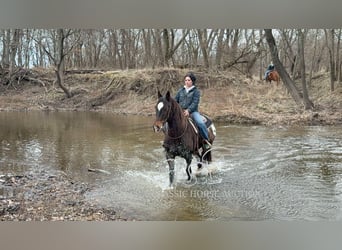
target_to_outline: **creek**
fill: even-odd
[[[211,176],[199,176],[189,183],[186,181],[185,162],[182,158],[176,158],[176,188],[169,190],[168,185],[168,169],[161,143],[163,139],[163,134],[155,134],[152,130],[153,117],[116,115],[108,113],[82,112],[0,112],[0,175],[9,173],[22,174],[36,168],[60,170],[78,180],[96,186],[86,193],[86,198],[105,207],[112,207],[121,215],[143,220],[244,220],[248,221],[273,220],[340,220],[342,215],[342,129],[337,126],[290,127],[238,126],[220,123],[216,124],[217,136],[213,146],[213,163],[206,167],[215,170]],[[92,172],[88,169],[100,169],[104,172]],[[194,160],[191,168],[197,168]]]

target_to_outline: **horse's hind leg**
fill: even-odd
[[[201,155],[200,154],[196,154],[197,161],[197,165],[198,169],[201,169],[203,164]]]

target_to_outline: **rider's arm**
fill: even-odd
[[[200,91],[197,89],[193,94],[193,98],[191,103],[187,109],[188,109],[189,113],[191,113],[195,111],[198,111],[198,108],[200,100]]]

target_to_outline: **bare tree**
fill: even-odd
[[[340,83],[341,81],[341,64],[342,66],[341,62],[340,53],[341,41],[342,29],[339,29],[338,31],[337,38],[336,59],[336,68],[337,82]]]
[[[56,81],[58,85],[64,92],[67,98],[71,98],[74,94],[66,87],[64,83],[65,61],[65,57],[72,51],[74,46],[77,44],[77,40],[73,41],[71,45],[70,45],[68,49],[65,49],[65,41],[68,37],[72,35],[74,31],[70,29],[66,30],[62,29],[57,29],[56,33],[52,31],[52,36],[56,39],[54,40],[55,44],[54,47],[52,51],[45,46],[41,41],[35,41],[39,43],[40,43],[42,47],[46,53],[53,62],[55,67],[56,79],[57,77]]]
[[[143,42],[145,53],[145,66],[151,66],[153,65],[152,46],[152,32],[154,32],[150,29],[143,29],[142,32]]]
[[[241,31],[240,29],[234,29],[232,33],[231,46],[229,49],[229,53],[230,57],[235,58],[236,58],[236,56],[238,48],[238,43],[240,39],[240,35]]]
[[[303,100],[304,108],[307,109],[312,109],[314,105],[313,104],[311,100],[309,98],[308,92],[306,84],[306,78],[305,61],[304,44],[306,33],[306,31],[302,31],[300,28],[298,31],[298,43],[299,53],[298,53],[300,61],[301,77],[302,86],[303,96]]]
[[[204,63],[204,67],[208,69],[210,66],[209,60],[208,47],[207,30],[208,29],[197,29],[198,37],[201,50],[203,58]]]
[[[186,55],[188,59],[189,63],[189,66],[194,67],[198,66],[198,63],[200,51],[200,46],[197,37],[198,33],[194,30],[189,30],[189,38],[184,41],[186,44],[187,49],[187,53]]]
[[[62,29],[58,29],[57,31],[58,37],[58,41],[57,39],[58,45],[58,56],[54,59],[56,67],[55,74],[56,72],[57,82],[58,86],[62,89],[68,98],[71,98],[73,95],[71,91],[64,85],[64,70],[65,72],[64,64],[64,60],[67,53],[65,53],[64,48],[64,42],[67,37],[71,34],[71,30],[66,31],[66,32]]]
[[[252,30],[248,40],[247,38],[245,39],[251,43],[246,46],[251,47],[249,56],[247,56],[247,60],[246,69],[245,71],[248,78],[252,78],[252,69],[255,65],[257,61],[262,53],[263,52],[262,43],[264,37],[261,32],[260,30],[258,38],[254,30]]]
[[[23,35],[22,46],[23,50],[23,54],[24,60],[23,64],[25,68],[29,68],[31,63],[31,54],[32,50],[31,43],[32,39],[33,31],[26,29]]]
[[[296,103],[300,106],[304,104],[302,95],[300,93],[298,89],[292,80],[279,59],[278,54],[278,50],[272,33],[272,29],[265,29],[265,33],[267,42],[269,46],[270,51],[275,67],[278,71],[281,78],[285,86]]]
[[[124,69],[130,68],[170,66],[179,67],[195,67],[202,63],[204,67],[223,69],[233,68],[249,77],[257,73],[262,77],[265,66],[271,59],[271,55],[268,51],[266,40],[261,37],[265,34],[259,30],[247,29],[106,29],[102,30],[73,30],[71,34],[64,38],[63,54],[68,53],[64,57],[64,68],[109,67]],[[60,47],[57,43],[61,34],[54,29],[12,30],[0,30],[1,54],[1,64],[8,69],[11,63],[28,67],[34,66],[45,67],[52,65],[57,68],[56,58]],[[307,70],[311,70],[307,85],[310,86],[312,75],[330,62],[331,78],[335,81],[341,79],[341,74],[340,46],[342,29],[329,30],[321,30],[309,30],[308,38],[312,42],[312,46],[305,46]],[[279,30],[279,36],[276,37],[279,50],[279,55],[280,60],[290,76],[300,76],[300,61],[298,53],[298,32],[293,29]],[[68,34],[68,30],[64,29],[64,36]],[[291,74],[291,67],[295,73]]]
[[[13,73],[14,69],[17,65],[16,64],[16,58],[19,45],[20,35],[20,29],[14,29],[12,32],[12,38],[10,44],[10,53],[9,57],[10,57],[9,73],[10,75]]]
[[[295,30],[291,29],[287,29],[285,30],[281,30],[281,36],[284,44],[283,46],[284,60],[282,61],[286,61],[286,58],[288,58],[290,66],[290,70],[292,78],[293,79],[295,79],[300,73],[299,66],[298,68],[298,63],[297,54],[293,51],[295,51],[293,47],[297,39]]]
[[[216,67],[220,68],[222,62],[222,58],[224,50],[224,42],[223,44],[224,38],[224,29],[220,29],[218,32],[217,41],[216,51],[216,55],[215,59]]]
[[[167,65],[165,66],[170,66],[170,60],[172,60],[174,55],[174,54],[179,47],[188,35],[188,31],[184,33],[183,34],[181,38],[176,42],[176,34],[177,30],[169,29],[163,29],[162,33],[163,35],[163,46],[164,56],[163,65],[161,66]],[[174,61],[173,64],[175,64]]]
[[[318,31],[316,30],[314,38],[314,44],[312,50],[313,48],[311,63],[311,68],[310,70],[308,84],[309,88],[311,87],[313,71],[314,71],[316,56],[318,40]]]
[[[326,45],[328,49],[329,53],[330,72],[330,87],[331,91],[334,91],[334,83],[336,79],[335,68],[335,45],[334,36],[335,30],[333,29],[329,29],[331,30],[324,30],[326,39]]]
[[[2,52],[3,50],[2,57],[2,66],[5,68],[9,68],[10,64],[10,48],[11,34],[11,30],[9,29],[7,30],[3,30],[2,33]]]

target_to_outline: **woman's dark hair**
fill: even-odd
[[[194,85],[196,81],[196,79],[195,75],[191,72],[188,72],[185,76],[184,78],[189,77],[192,81]]]

